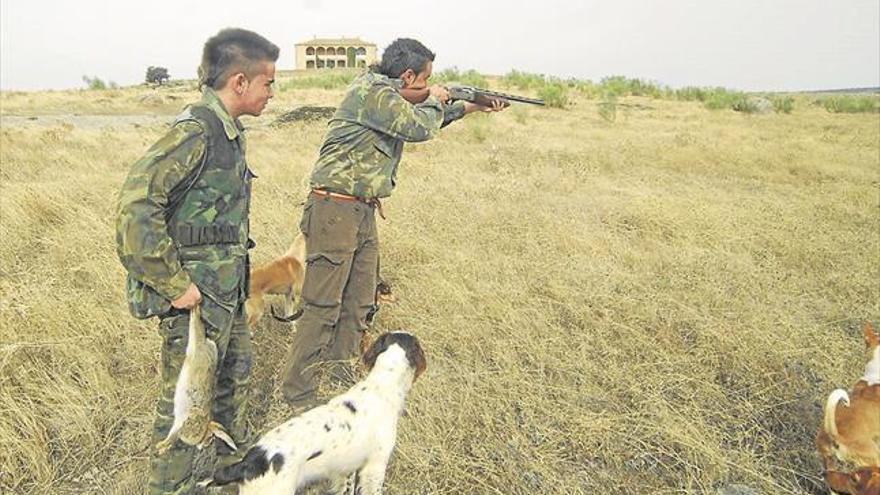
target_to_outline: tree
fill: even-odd
[[[145,79],[147,83],[156,83],[161,85],[169,80],[170,76],[169,76],[167,68],[154,66],[150,66],[147,70]]]

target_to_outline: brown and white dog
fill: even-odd
[[[216,470],[212,479],[201,486],[218,486],[234,483],[240,484],[240,495],[289,495],[315,481],[329,479],[332,485],[329,493],[370,495],[381,494],[386,469],[396,441],[398,419],[404,411],[405,400],[415,380],[426,368],[426,359],[417,338],[407,332],[393,332],[380,335],[363,356],[364,363],[370,371],[366,378],[326,404],[310,410],[272,429],[247,451],[242,461]]]
[[[870,468],[861,468],[851,472],[845,473],[834,471],[830,471],[826,473],[826,482],[834,491],[856,495],[880,495],[880,467],[874,467]]]
[[[867,323],[864,330],[868,359],[863,377],[854,384],[851,394],[842,389],[834,390],[827,399],[824,410],[824,422],[816,437],[816,443],[824,462],[826,482],[831,489],[841,493],[849,493],[855,495],[880,495],[880,474],[880,398],[880,337]]]
[[[295,319],[294,311],[295,303],[301,294],[305,275],[306,244],[304,235],[300,232],[295,238],[287,252],[282,256],[268,263],[253,269],[250,276],[249,291],[249,296],[246,302],[246,309],[248,316],[248,325],[252,328],[261,318],[265,311],[264,294],[281,294],[285,295],[284,304],[284,318],[290,320]]]

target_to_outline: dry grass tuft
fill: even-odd
[[[820,493],[820,465],[812,441],[825,393],[858,377],[863,366],[859,328],[864,320],[880,321],[880,214],[878,196],[880,131],[876,115],[831,114],[818,108],[756,117],[706,111],[699,104],[625,97],[630,109],[611,126],[602,121],[590,101],[575,96],[569,110],[520,109],[452,125],[434,142],[408,147],[381,232],[384,276],[392,282],[399,302],[380,311],[376,330],[406,328],[421,336],[430,368],[414,389],[386,486],[391,494],[432,493],[713,493],[720,485],[741,483],[766,493]],[[0,493],[135,493],[145,482],[159,346],[154,324],[129,318],[123,297],[123,273],[114,253],[113,212],[116,193],[129,165],[164,131],[159,123],[108,127],[4,125],[0,135],[0,435]],[[251,122],[250,161],[257,173],[252,224],[258,264],[284,251],[298,222],[305,181],[324,133],[322,124],[265,125],[295,104],[335,105],[341,92],[295,88],[280,94],[267,118]],[[85,113],[171,116],[196,93],[183,87],[158,90],[181,96],[150,107],[143,88],[89,92],[0,94],[4,116]],[[257,361],[251,424],[263,430],[284,419],[276,375],[290,337],[287,326],[266,320],[256,329]]]

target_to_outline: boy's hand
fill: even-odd
[[[491,106],[485,106],[470,102],[465,102],[465,114],[467,114],[478,111],[483,112],[496,112],[504,110],[509,104],[505,106],[505,102],[499,99],[491,99]]]
[[[441,103],[446,103],[449,99],[449,93],[448,89],[442,86],[437,85],[433,85],[428,88],[429,92],[429,95],[435,96],[439,99]]]
[[[190,309],[192,308],[201,302],[202,298],[201,294],[197,286],[192,282],[184,294],[171,302],[173,307],[179,309]]]

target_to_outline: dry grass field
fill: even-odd
[[[421,337],[429,359],[429,370],[413,389],[386,484],[388,494],[716,494],[725,486],[744,485],[761,494],[823,494],[820,463],[813,444],[822,402],[833,388],[850,385],[864,370],[860,325],[880,321],[880,115],[833,114],[799,100],[792,114],[746,115],[727,110],[709,111],[699,104],[631,97],[621,99],[615,123],[599,118],[597,101],[575,96],[567,109],[517,107],[496,115],[476,115],[450,126],[431,142],[407,147],[394,196],[385,205],[388,220],[380,222],[383,275],[393,284],[399,302],[383,308],[372,331],[407,328]],[[128,168],[165,129],[163,123],[197,95],[191,83],[166,88],[0,94],[0,380],[0,493],[57,494],[136,494],[145,486],[160,344],[154,321],[137,321],[128,315],[123,290],[124,274],[113,247],[115,197]],[[342,90],[292,89],[280,91],[263,118],[249,120],[249,160],[258,175],[253,194],[252,233],[257,264],[282,253],[294,235],[309,173],[325,130],[322,122],[269,126],[275,117],[297,105],[336,105]],[[266,318],[255,330],[257,355],[250,422],[259,431],[284,419],[277,371],[294,329]]]

